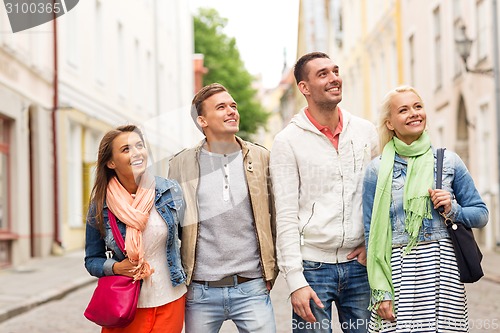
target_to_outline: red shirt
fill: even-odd
[[[328,138],[335,148],[335,149],[339,150],[338,149],[339,136],[343,128],[343,119],[341,110],[338,107],[339,120],[338,124],[333,133],[332,132],[329,127],[319,124],[312,116],[309,112],[307,108],[306,107],[305,112],[305,113],[307,117],[316,128]]]

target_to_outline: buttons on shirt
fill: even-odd
[[[229,192],[230,183],[229,170],[229,164],[228,155],[224,153],[223,162],[222,160],[223,166],[223,170],[222,168],[223,174],[224,176],[222,180],[223,182],[223,200],[228,202],[230,197]]]

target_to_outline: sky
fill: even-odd
[[[299,0],[189,0],[191,10],[194,14],[199,7],[207,7],[216,9],[222,17],[229,19],[224,31],[227,36],[235,37],[239,52],[247,70],[254,75],[261,75],[264,88],[273,88],[278,85],[281,77],[285,55],[288,67],[292,67],[296,59],[297,32]]]

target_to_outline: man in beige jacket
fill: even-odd
[[[275,217],[268,170],[269,152],[265,148],[245,141],[236,136],[239,129],[239,115],[236,103],[223,85],[215,83],[202,88],[195,96],[192,105],[193,118],[206,137],[197,146],[180,152],[170,160],[169,178],[176,179],[183,189],[186,206],[186,212],[182,223],[181,250],[182,263],[187,275],[188,290],[186,308],[186,333],[217,333],[225,320],[232,320],[241,332],[275,332],[274,314],[269,294],[270,287],[277,274],[275,254]]]

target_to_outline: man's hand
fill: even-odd
[[[367,255],[366,248],[364,243],[362,243],[362,244],[355,248],[352,252],[348,254],[347,259],[351,260],[355,258],[357,258],[357,261],[364,266],[366,266],[367,262]]]
[[[323,308],[324,306],[321,301],[317,296],[313,289],[309,286],[305,286],[295,291],[291,294],[291,302],[294,312],[302,318],[308,322],[314,322],[317,320],[312,313],[310,307],[310,298],[314,301],[318,307]]]
[[[389,321],[394,321],[395,319],[392,306],[392,301],[388,300],[381,302],[377,310],[378,315],[382,318]]]

